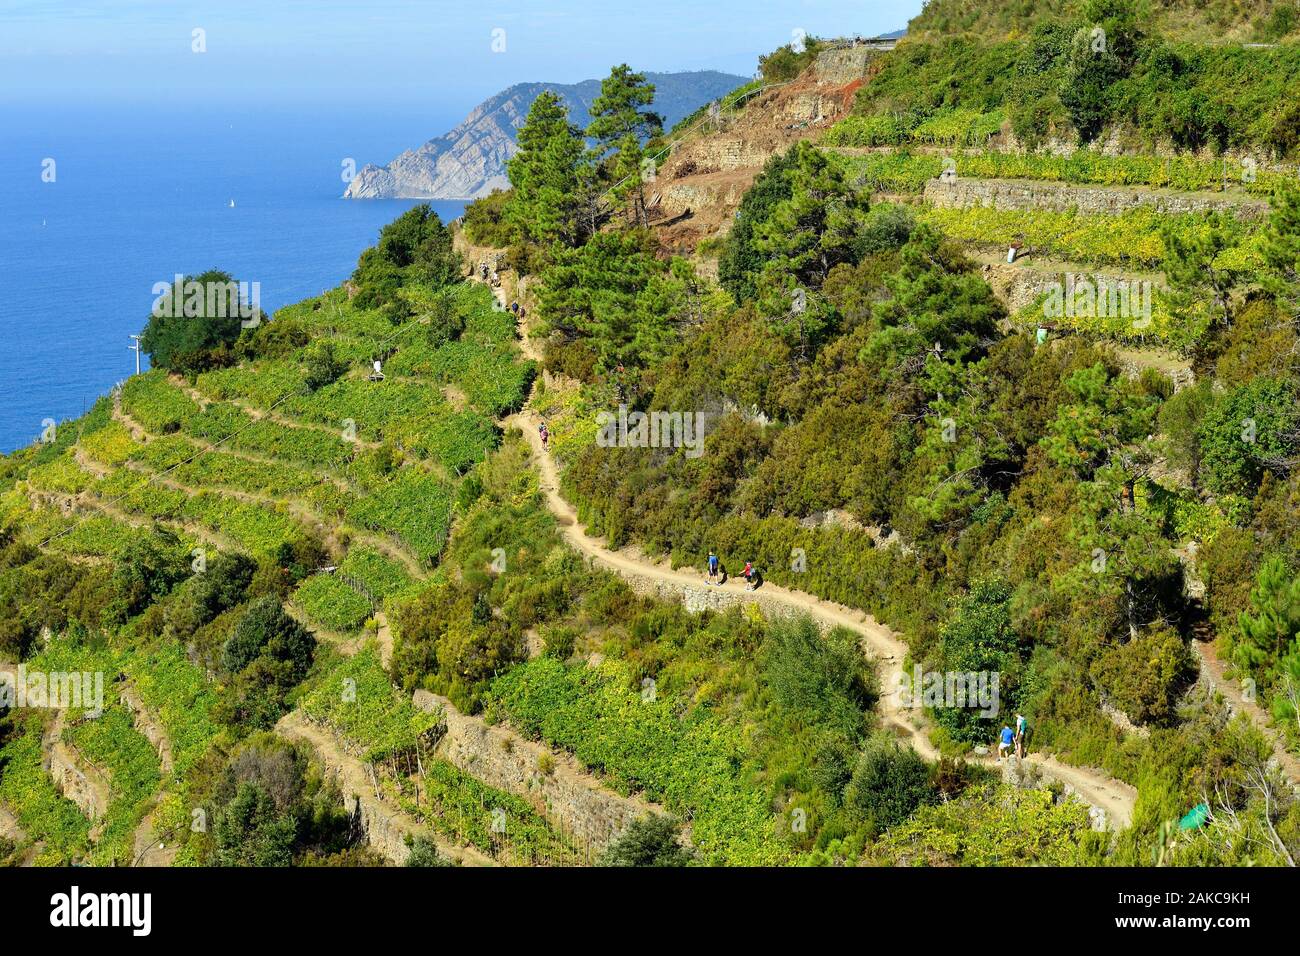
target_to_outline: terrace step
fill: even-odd
[[[454,766],[494,788],[509,792],[529,803],[557,829],[576,838],[582,844],[599,852],[611,844],[639,818],[668,815],[664,808],[636,796],[622,796],[579,767],[572,757],[530,740],[504,725],[490,725],[480,718],[461,714],[449,700],[424,690],[414,691],[413,703],[419,710],[442,713],[446,729],[435,752]],[[551,761],[550,770],[542,770],[545,757]]]
[[[1169,214],[1186,214],[1220,212],[1245,220],[1255,220],[1268,216],[1269,204],[1238,189],[1225,192],[1192,192],[1142,186],[1115,186],[1079,185],[1052,181],[1017,179],[987,179],[957,176],[951,179],[940,178],[927,181],[923,191],[923,201],[940,208],[968,208],[979,206],[1009,210],[1034,210],[1060,212],[1075,210],[1085,214],[1117,215],[1142,208]]]

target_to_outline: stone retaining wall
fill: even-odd
[[[163,728],[159,725],[140,698],[135,688],[127,681],[121,685],[119,697],[122,705],[132,714],[134,726],[153,746],[159,758],[161,771],[165,775],[170,774],[173,768],[173,758],[170,743]]]
[[[595,777],[580,770],[571,758],[525,738],[508,727],[488,724],[481,719],[461,714],[447,699],[419,689],[414,693],[414,705],[425,711],[443,710],[446,730],[437,747],[436,754],[487,785],[525,799],[555,827],[598,853],[615,840],[639,817],[664,814],[664,810],[638,797],[625,797],[602,785]]]
[[[836,85],[843,85],[865,76],[870,62],[887,50],[859,45],[827,50],[819,54],[814,64],[814,75],[819,81]]]
[[[690,209],[696,210],[710,206],[738,206],[744,193],[752,182],[751,178],[719,180],[711,180],[697,177],[667,183],[662,190],[662,205],[666,212],[675,213]]]
[[[82,764],[73,748],[60,739],[53,742],[49,750],[49,773],[55,786],[63,796],[75,804],[90,821],[95,822],[103,818],[107,810],[99,794],[109,792],[108,781],[94,768]],[[96,779],[91,779],[92,773]]]
[[[958,177],[949,181],[934,179],[926,183],[923,193],[926,202],[941,208],[965,208],[980,206],[1012,210],[1078,211],[1089,214],[1119,214],[1139,208],[1151,208],[1158,212],[1175,214],[1225,212],[1243,219],[1258,219],[1268,214],[1269,206],[1264,201],[1208,192],[1185,192],[1137,187],[1098,187],[1046,181]]]
[[[350,815],[357,816],[371,847],[395,865],[404,865],[410,851],[407,842],[407,837],[428,836],[422,829],[414,825],[403,815],[392,811],[373,795],[373,791],[362,791],[344,796],[344,807]],[[439,847],[440,851],[445,852],[444,847]]]
[[[1040,267],[1034,264],[1037,260],[1031,259],[1019,264],[988,264],[982,269],[983,277],[1012,315],[1031,304],[1054,287],[1063,287],[1067,272]],[[1124,287],[1120,283],[1127,283],[1130,290],[1134,289],[1134,282],[1151,281],[1153,290],[1166,288],[1163,278],[1160,274],[1136,275],[1095,271],[1086,268],[1081,271],[1069,270],[1077,286],[1089,281],[1098,291]]]

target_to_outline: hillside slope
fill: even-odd
[[[820,54],[811,68],[789,82],[767,84],[738,109],[726,112],[714,123],[706,123],[676,143],[661,162],[650,200],[652,218],[664,246],[677,250],[693,249],[699,241],[726,231],[745,191],[769,158],[801,140],[819,138],[832,124],[849,114],[857,91],[883,52],[864,46],[828,49]]]
[[[1294,5],[1282,0],[1151,0],[1142,17],[1151,33],[1204,43],[1267,42],[1294,35],[1300,24]],[[976,33],[990,40],[1021,34],[1038,24],[1082,15],[1087,5],[1083,0],[1035,0],[1031,3],[981,0],[928,0],[922,12],[909,23],[909,35],[922,37],[967,32]]]

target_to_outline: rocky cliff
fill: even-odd
[[[386,166],[365,165],[349,185],[344,198],[398,198],[473,199],[506,187],[506,163],[516,150],[516,130],[522,125],[533,101],[542,91],[551,90],[563,97],[574,123],[584,127],[588,121],[588,108],[601,89],[599,80],[588,80],[577,84],[523,83],[511,87],[478,105],[457,127],[417,148],[403,153]],[[712,100],[722,96],[746,82],[747,78],[713,71],[671,73],[649,73],[646,78],[656,86],[655,110],[664,118],[666,128]]]

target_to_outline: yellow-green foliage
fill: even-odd
[[[928,866],[947,865],[978,866],[1069,866],[1089,863],[1088,847],[1092,845],[1087,807],[1073,798],[1058,804],[1051,792],[1003,785],[971,791],[956,800],[919,809],[911,819],[889,831],[872,852],[876,861],[888,865]]]
[[[377,760],[392,755],[413,752],[422,740],[431,745],[431,732],[441,720],[441,715],[428,713],[416,709],[408,696],[395,690],[381,665],[378,654],[372,647],[346,658],[315,680],[314,687],[301,701],[302,710],[314,720],[326,725],[345,738],[369,760]]]
[[[113,421],[102,428],[80,439],[78,444],[91,459],[106,467],[115,467],[124,463],[139,446],[131,437],[126,427],[119,422]]]
[[[749,751],[739,730],[697,709],[683,716],[678,701],[648,698],[630,687],[635,683],[625,662],[607,661],[595,669],[581,665],[568,666],[553,658],[541,657],[515,667],[493,683],[490,707],[507,716],[527,734],[572,751],[582,763],[603,773],[624,788],[643,788],[648,796],[693,819],[695,845],[713,863],[760,865],[782,862],[788,852],[775,838],[776,823],[764,792],[748,783],[753,773]]]
[[[169,382],[165,370],[155,369],[141,375],[133,376],[124,383],[121,396],[122,410],[149,431],[163,433],[175,431],[190,417],[199,411],[198,406],[178,387]]]

